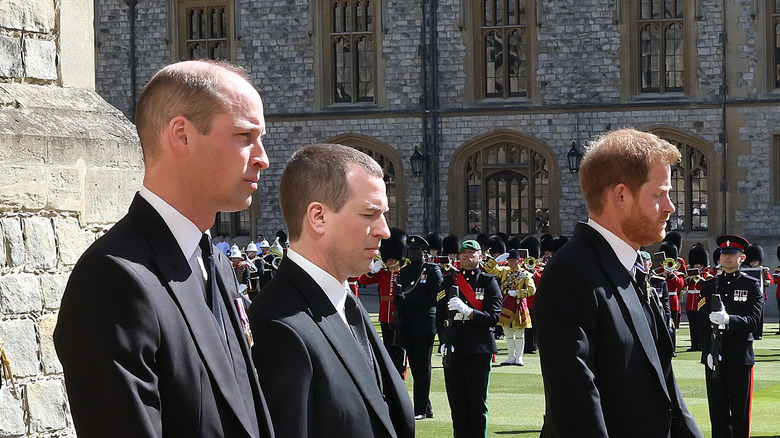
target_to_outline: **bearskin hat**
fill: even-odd
[[[553,238],[550,234],[546,233],[540,237],[540,247],[541,253],[543,253],[547,251],[553,252]]]
[[[669,241],[665,241],[660,245],[659,251],[664,253],[666,258],[671,258],[675,260],[677,259],[679,251],[674,243]]]
[[[495,235],[491,235],[487,240],[485,245],[481,245],[482,248],[486,248],[486,252],[489,254],[503,254],[506,250],[506,246],[503,240],[499,237]]]
[[[435,249],[437,252],[437,254],[441,252],[443,244],[443,238],[442,234],[437,232],[433,232],[428,235],[425,240],[428,242],[430,251],[433,252]]]
[[[560,236],[556,236],[553,240],[553,253],[557,252],[561,247],[567,243],[569,239],[565,236],[559,235]]]
[[[522,240],[522,238],[516,235],[510,237],[507,242],[507,250],[515,249],[520,249],[520,245]]]
[[[386,239],[382,239],[380,246],[380,254],[383,261],[387,261],[387,259],[392,258],[403,262],[404,258],[404,251],[406,244],[406,235],[404,231],[398,228],[392,227],[390,229],[390,237]]]
[[[520,243],[520,249],[527,249],[530,257],[536,258],[540,258],[540,242],[535,237],[531,236],[526,236]]]
[[[679,232],[675,231],[671,231],[666,233],[666,235],[663,240],[663,242],[671,242],[677,249],[677,253],[679,254],[681,249],[682,241],[682,236]]]
[[[443,254],[458,254],[459,250],[459,240],[457,236],[451,234],[443,238],[442,245],[442,250]]]
[[[713,262],[714,264],[718,264],[719,263],[720,253],[720,247],[716,247],[713,252]]]
[[[744,263],[749,264],[753,261],[758,261],[759,265],[763,264],[764,253],[763,249],[760,245],[750,244],[745,250],[745,259]]]
[[[288,241],[288,237],[284,230],[281,230],[277,231],[276,236],[279,240],[279,243],[285,246]]]
[[[488,235],[481,233],[477,235],[475,240],[478,242],[481,248],[486,248],[487,246]]]
[[[695,265],[708,266],[708,254],[704,247],[700,244],[694,244],[689,251],[688,258],[689,268]]]

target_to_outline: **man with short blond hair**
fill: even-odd
[[[240,211],[250,205],[261,171],[270,166],[261,139],[265,129],[262,100],[240,69],[223,63],[189,61],[166,66],[153,77],[138,100],[137,117],[145,168],[143,185],[130,206],[128,214],[84,252],[70,276],[63,298],[53,339],[63,367],[75,429],[79,437],[273,437],[268,410],[254,370],[248,344],[251,340],[235,278],[227,257],[213,245],[207,232],[219,211]]]
[[[532,316],[538,342],[546,402],[546,411],[542,437],[702,437],[680,394],[671,366],[673,346],[656,294],[647,284],[647,276],[638,252],[641,247],[664,239],[667,219],[676,210],[669,197],[671,186],[671,166],[681,157],[675,146],[651,134],[630,129],[607,133],[591,144],[585,153],[580,170],[580,181],[589,210],[589,222],[576,224],[573,238],[551,258],[538,285]]]

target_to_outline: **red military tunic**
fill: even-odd
[[[359,277],[358,281],[363,285],[378,284],[379,288],[380,305],[379,310],[379,322],[391,323],[395,322],[394,312],[395,310],[393,301],[398,271],[392,272],[384,268],[374,274],[364,274]]]

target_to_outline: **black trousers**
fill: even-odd
[[[689,324],[690,335],[691,343],[691,348],[695,350],[700,350],[699,335],[697,325],[697,320],[698,310],[687,310],[686,312]]]
[[[444,368],[445,383],[453,424],[454,438],[486,438],[487,431],[488,409],[487,402],[489,378],[491,368],[492,354],[458,354],[457,349],[453,354],[451,366]]]
[[[434,339],[434,334],[429,335],[417,336],[405,336],[404,340],[410,368],[413,376],[413,391],[414,415],[424,415],[432,411],[429,399],[431,383],[431,361]]]
[[[406,352],[403,348],[393,345],[393,341],[396,335],[396,331],[390,323],[380,322],[380,326],[382,333],[382,338],[384,346],[385,346],[394,365],[403,379],[405,379],[406,369]]]
[[[709,412],[712,429],[712,438],[748,438],[750,434],[750,422],[753,376],[753,367],[749,365],[721,366],[717,379],[712,377],[712,371],[705,366],[705,376],[709,408]]]
[[[532,354],[536,353],[538,347],[537,346],[536,336],[534,331],[532,327],[527,327],[525,330],[525,339],[524,354]]]

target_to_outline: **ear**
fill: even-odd
[[[329,211],[328,207],[322,203],[316,201],[309,204],[307,208],[304,220],[307,227],[311,229],[313,233],[320,236],[325,234],[326,224],[326,217]]]
[[[627,186],[623,183],[619,183],[608,191],[608,201],[616,206],[621,209],[622,209],[627,205],[629,200],[633,198],[631,193]]]
[[[189,147],[191,143],[189,136],[193,133],[194,126],[190,123],[188,119],[183,116],[176,116],[170,120],[164,129],[163,136],[176,154],[185,154],[189,151]]]

